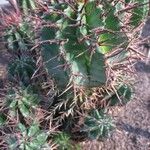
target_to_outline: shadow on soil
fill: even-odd
[[[138,135],[139,135],[148,139],[150,139],[150,132],[147,130],[142,129],[137,127],[134,127],[128,124],[121,122],[123,123],[119,123],[116,125],[120,127],[119,128],[122,130],[128,131],[126,132],[132,133]]]
[[[145,62],[140,61],[135,64],[135,68],[137,72],[150,73],[150,64],[146,64]]]

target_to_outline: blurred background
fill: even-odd
[[[0,0],[0,5],[7,4],[8,4],[8,1],[6,0]]]

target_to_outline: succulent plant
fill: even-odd
[[[50,104],[46,109],[41,106],[44,110],[46,118],[43,118],[42,124],[48,121],[57,126],[62,132],[57,134],[54,138],[55,143],[58,145],[58,149],[75,149],[71,142],[72,135],[76,132],[76,128],[84,115],[82,114],[87,114],[84,121],[84,127],[81,131],[78,129],[77,133],[83,133],[92,139],[101,139],[108,136],[114,125],[111,117],[106,114],[104,110],[104,106],[97,105],[97,101],[101,104],[101,100],[105,100],[112,106],[120,102],[124,103],[128,102],[131,97],[132,91],[130,87],[122,80],[123,76],[119,79],[108,73],[109,68],[116,75],[117,69],[122,71],[122,64],[126,65],[127,60],[130,53],[127,48],[130,41],[129,37],[126,33],[127,29],[124,27],[129,24],[131,29],[138,26],[147,13],[148,9],[146,4],[147,0],[142,1],[138,0],[112,1],[82,0],[58,0],[46,1],[46,5],[40,5],[46,8],[43,13],[36,13],[37,5],[38,1],[32,0],[18,0],[18,5],[22,11],[17,8],[16,16],[11,15],[3,20],[6,28],[5,33],[5,39],[8,49],[14,54],[16,59],[11,62],[8,67],[8,71],[11,81],[18,81],[19,86],[28,87],[31,83],[31,78],[36,68],[36,60],[33,58],[30,50],[41,45],[42,62],[39,67],[40,69],[43,62],[48,74],[53,81],[49,87],[56,91],[53,97],[50,97]],[[8,116],[20,116],[17,134],[10,135],[7,139],[7,143],[10,149],[21,149],[30,150],[47,148],[47,142],[48,134],[44,131],[40,130],[39,124],[31,124],[27,122],[30,118],[34,123],[34,111],[40,101],[37,93],[30,90],[19,88],[7,95],[7,100]],[[40,30],[40,40],[36,43],[33,31],[33,25],[37,20],[40,19]],[[0,115],[0,126],[4,126],[7,120],[7,116],[2,112]],[[96,103],[88,108],[84,105],[87,101]],[[132,15],[126,23],[126,13],[128,16],[128,10]],[[34,23],[30,24],[32,14],[35,18]],[[44,75],[44,80],[50,77]],[[116,90],[109,88],[113,85]],[[44,100],[48,98],[44,95]],[[16,3],[12,5],[18,6]],[[133,6],[128,5],[133,3]],[[108,92],[111,91],[112,95]],[[49,84],[49,81],[45,83]]]
[[[19,123],[18,126],[17,133],[13,135],[9,135],[6,137],[6,141],[10,150],[40,150],[49,149],[50,147],[47,142],[48,134],[41,130],[40,129],[38,125],[38,124],[35,123],[28,127],[25,127],[23,124]]]
[[[88,133],[88,137],[91,139],[101,139],[108,136],[110,133],[110,132],[114,127],[114,125],[111,117],[107,115],[105,111],[102,109],[100,110],[92,110],[89,115],[85,118],[84,125],[84,129],[82,130]]]
[[[31,78],[33,74],[36,69],[36,65],[34,60],[30,57],[20,57],[22,58],[17,58],[11,62],[9,63],[8,68],[8,75],[10,80],[13,81],[14,81],[22,85],[27,86],[30,84],[31,80]]]
[[[25,55],[29,54],[30,50],[33,45],[33,39],[34,35],[33,32],[31,32],[32,29],[31,24],[26,21],[21,21],[19,24],[10,26],[5,32],[4,39],[5,37],[6,45],[8,49],[11,53],[19,56],[24,55]]]
[[[123,50],[117,56],[109,58],[107,61],[113,62],[111,61],[119,62],[126,58],[129,55],[126,49],[130,41],[127,36],[125,31],[123,29],[123,24],[120,20],[118,13],[120,13],[121,9],[124,5],[119,1],[115,6],[115,4],[104,1],[101,3],[94,1],[77,1],[75,2],[71,1],[70,5],[66,2],[54,2],[49,5],[50,13],[46,13],[43,18],[46,23],[43,28],[41,32],[42,48],[42,54],[45,65],[49,74],[53,77],[56,82],[57,86],[63,89],[69,84],[85,87],[98,87],[106,83],[106,75],[105,60],[104,54],[113,51],[115,48]],[[130,21],[137,19],[139,12],[137,14],[133,14]],[[145,15],[139,14],[143,17]],[[121,57],[121,59],[117,57]]]
[[[16,116],[17,114],[18,109],[19,111],[22,115],[22,116],[26,118],[30,118],[34,117],[34,110],[39,103],[40,100],[37,94],[34,93],[31,88],[27,87],[29,88],[17,90],[13,91],[15,90],[12,90],[10,91],[7,96],[6,102],[7,108],[8,106],[10,110],[9,111],[10,116]]]
[[[74,148],[72,143],[71,142],[70,136],[67,134],[63,132],[59,132],[61,133],[57,133],[56,136],[55,134],[53,138],[55,143],[58,145],[58,150],[67,150],[65,149],[69,150],[72,150]]]
[[[38,1],[32,0],[18,0],[18,3],[22,10],[25,15],[28,15],[30,12],[35,10],[36,8],[36,2]]]
[[[55,81],[57,90],[63,93],[58,96],[59,102],[57,100],[52,104],[54,107],[54,112],[57,112],[57,117],[61,117],[62,113],[67,114],[66,117],[70,122],[66,124],[76,124],[68,117],[72,117],[72,112],[76,112],[86,98],[78,95],[86,95],[90,96],[92,89],[96,88],[100,88],[106,85],[107,79],[106,70],[106,61],[111,67],[116,63],[120,63],[125,60],[126,60],[129,54],[126,49],[129,42],[129,40],[126,34],[122,28],[123,23],[122,23],[117,15],[117,9],[114,3],[110,3],[107,1],[100,2],[92,0],[90,1],[70,1],[70,4],[66,1],[61,1],[53,2],[49,4],[49,11],[42,16],[43,24],[41,34],[41,39],[40,43],[42,46],[41,54],[47,71],[50,76]],[[105,53],[111,53],[115,48],[120,50],[117,55],[110,57],[106,60]],[[78,93],[79,89],[84,89],[84,94]],[[104,135],[103,131],[97,135],[102,136]],[[63,126],[67,121],[62,117],[64,121]]]
[[[103,54],[99,50],[98,42],[96,40],[97,36],[93,32],[92,34],[92,29],[95,29],[101,23],[101,19],[89,22],[91,21],[83,15],[84,11],[87,11],[87,15],[90,10],[85,8],[81,12],[82,5],[76,3],[73,7],[77,11],[74,11],[71,7],[64,3],[55,4],[50,7],[57,10],[45,16],[45,20],[50,23],[55,25],[51,27],[44,27],[41,36],[43,43],[44,41],[42,53],[44,61],[45,61],[46,67],[49,73],[55,80],[57,84],[58,88],[63,89],[71,82],[73,84],[78,86],[89,87],[94,87],[99,86],[105,84],[106,79],[105,70],[104,58]],[[62,12],[61,16],[58,12],[60,11]],[[86,5],[90,5],[92,2]]]

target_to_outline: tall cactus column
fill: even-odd
[[[49,73],[55,80],[59,88],[64,88],[70,83],[77,86],[86,87],[96,87],[105,84],[106,80],[105,69],[105,62],[103,54],[99,50],[99,48],[96,34],[92,33],[92,29],[98,27],[101,22],[100,18],[95,18],[95,14],[101,10],[98,8],[96,8],[95,12],[89,15],[87,11],[82,3],[74,3],[73,8],[65,3],[57,4],[54,3],[51,7],[52,10],[51,13],[45,16],[45,20],[51,24],[55,24],[55,27],[43,27],[42,34],[42,39],[43,41],[47,40],[47,43],[43,45],[42,55],[46,65],[46,67]],[[94,4],[94,2],[90,2],[88,5]],[[93,16],[93,22],[91,20]]]

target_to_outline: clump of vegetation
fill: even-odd
[[[109,117],[111,116],[106,115],[104,111],[105,110],[101,110],[99,111],[95,109],[96,110],[92,110],[89,115],[85,118],[85,122],[83,123],[85,123],[84,128],[83,130],[88,132],[88,137],[92,139],[101,139],[107,136],[114,126],[114,125],[111,118]]]
[[[109,107],[121,104],[125,104],[131,99],[132,93],[132,88],[129,75],[130,73],[129,66],[133,53],[129,48],[131,39],[127,31],[137,27],[148,12],[147,5],[142,2],[137,0],[119,1],[98,1],[94,0],[58,1],[43,2],[32,0],[19,0],[18,3],[13,4],[18,18],[11,16],[14,19],[3,18],[4,39],[9,52],[13,55],[13,59],[8,66],[8,70],[10,86],[6,96],[6,100],[2,103],[1,107],[2,113],[0,113],[0,127],[4,132],[1,134],[5,137],[2,141],[8,148],[13,150],[20,149],[24,150],[43,149],[58,149],[63,150],[80,149],[80,146],[74,142],[89,139],[95,139],[99,140],[108,137],[115,125],[112,118],[107,113]],[[125,15],[133,14],[126,20]],[[3,15],[6,16],[5,10]],[[133,6],[130,5],[132,2]]]
[[[19,123],[18,125],[18,129],[15,130],[17,131],[16,135],[14,134],[8,136],[6,140],[8,144],[9,149],[26,149],[31,150],[35,149],[39,150],[47,148],[47,149],[51,147],[46,142],[48,135],[48,134],[41,130],[40,129],[38,125],[36,124],[32,124],[30,127],[26,128],[23,124]]]

